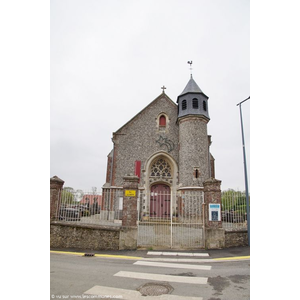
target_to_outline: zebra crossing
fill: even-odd
[[[122,270],[113,275],[116,278],[120,277],[124,278],[140,280],[147,280],[157,282],[180,283],[195,285],[206,285],[208,281],[208,277],[190,276],[181,275],[170,275],[147,272],[151,267],[170,269],[198,270],[206,272],[211,270],[211,266],[204,264],[198,264],[206,260],[200,258],[202,257],[208,257],[208,253],[194,253],[172,252],[158,252],[148,251],[147,256],[170,256],[174,257],[166,260],[161,261],[161,258],[157,257],[150,257],[142,258],[134,262],[132,266],[140,266],[144,267],[143,272],[122,271]],[[83,294],[89,295],[98,295],[98,297],[107,297],[109,295],[113,298],[119,297],[121,299],[145,299],[145,296],[142,296],[141,293],[135,290],[129,290],[99,286],[95,286]],[[163,294],[159,296],[147,296],[147,299],[169,299],[176,300],[174,299],[191,300],[204,300],[200,297],[176,296],[176,290],[171,294]],[[195,259],[185,259],[184,257],[199,257]],[[182,262],[188,262],[198,263],[196,264],[187,264]]]

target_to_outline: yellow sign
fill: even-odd
[[[135,197],[136,195],[136,191],[134,190],[125,190],[125,196],[128,197]]]

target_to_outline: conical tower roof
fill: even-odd
[[[208,98],[203,92],[194,80],[191,74],[191,77],[182,93],[177,97],[179,97],[188,93],[200,93],[204,95]],[[177,101],[178,103],[178,100]]]

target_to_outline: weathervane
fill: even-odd
[[[192,61],[189,61],[186,63],[190,64],[190,68],[191,76],[192,78]]]

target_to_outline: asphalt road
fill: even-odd
[[[178,295],[180,299],[189,299],[185,297],[201,297],[205,300],[235,300],[250,299],[250,259],[239,259],[235,256],[249,254],[247,249],[234,249],[228,250],[202,251],[197,253],[208,253],[209,256],[197,257],[192,256],[156,255],[147,255],[148,251],[123,252],[109,253],[111,255],[121,255],[125,257],[93,256],[88,258],[80,253],[76,254],[64,254],[53,251],[50,255],[50,299],[101,299],[105,296],[98,297],[98,292],[88,295],[84,293],[98,286],[102,287],[123,289],[136,292],[138,288],[147,283],[167,283],[174,289],[169,295]],[[165,299],[171,299],[172,296],[164,295]],[[224,257],[228,260],[215,260]],[[187,282],[173,282],[178,280]]]

